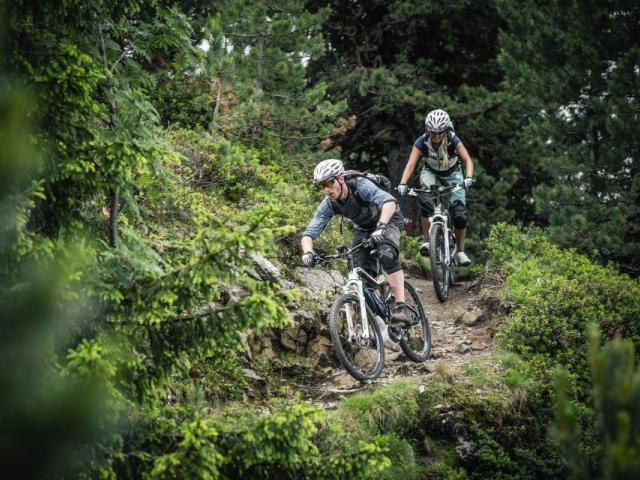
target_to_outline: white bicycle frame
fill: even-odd
[[[452,260],[452,253],[449,246],[450,238],[449,234],[451,234],[454,239],[456,234],[450,231],[448,223],[448,218],[447,214],[442,207],[442,203],[434,206],[434,212],[433,216],[429,217],[430,226],[429,233],[430,238],[435,224],[440,224],[443,226],[444,234],[445,265],[448,269],[451,264]],[[450,191],[449,194],[450,195],[464,188],[463,186],[458,185]],[[418,193],[413,190],[415,189],[409,189],[409,196],[418,196]]]
[[[367,340],[371,339],[368,323],[368,317],[364,292],[363,282],[360,273],[364,271],[361,267],[356,267],[349,273],[347,282],[342,288],[344,294],[354,292],[358,297],[361,311],[362,333],[362,339]],[[353,314],[350,304],[345,305],[347,320],[347,325],[349,337],[349,341],[355,340],[356,336],[353,321]],[[375,280],[379,286],[384,280],[379,281]]]
[[[429,236],[430,238],[435,225],[438,224],[442,225],[444,234],[444,250],[445,254],[444,263],[447,268],[451,265],[452,258],[449,246],[449,240],[450,242],[449,234],[448,217],[441,207],[439,205],[434,208],[434,215],[429,218],[430,224]],[[453,234],[453,235],[455,239],[455,234]]]

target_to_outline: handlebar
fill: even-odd
[[[464,183],[456,184],[455,185],[443,186],[436,187],[435,185],[431,188],[426,189],[422,189],[412,188],[408,189],[407,194],[409,196],[417,197],[426,195],[434,197],[445,194],[451,194],[464,189]]]
[[[373,242],[369,239],[365,239],[351,248],[344,246],[340,246],[336,248],[338,253],[334,255],[322,254],[315,255],[314,260],[314,265],[323,265],[337,259],[346,259],[353,253],[364,248],[374,247]]]

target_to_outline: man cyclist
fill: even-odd
[[[467,216],[465,190],[471,187],[474,167],[470,156],[461,140],[455,133],[448,114],[444,110],[438,109],[429,112],[425,120],[426,132],[415,141],[398,188],[399,195],[404,196],[407,191],[407,184],[420,158],[425,157],[425,163],[420,175],[420,181],[423,189],[439,183],[446,186],[463,183],[465,188],[453,194],[450,203],[450,211],[457,243],[457,265],[466,266],[472,262],[464,251],[464,246],[466,235]],[[429,232],[430,224],[429,219],[434,213],[433,199],[425,199],[422,205],[421,224],[425,241],[420,248],[420,253],[425,256],[429,255],[430,246],[429,241]],[[466,175],[463,181],[462,162]]]
[[[353,246],[370,237],[377,249],[380,262],[395,299],[391,317],[392,323],[410,324],[412,320],[411,313],[405,303],[404,284],[404,276],[399,261],[400,230],[403,225],[403,216],[394,197],[363,176],[346,176],[343,164],[339,159],[329,159],[320,162],[315,168],[312,182],[321,187],[326,196],[317,208],[311,221],[303,233],[301,244],[303,253],[302,260],[305,265],[309,266],[314,264],[313,240],[318,237],[333,215],[342,215],[353,222],[355,229]],[[354,253],[354,263],[376,276],[376,262],[367,248]]]

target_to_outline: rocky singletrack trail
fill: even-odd
[[[423,363],[415,363],[409,360],[397,345],[387,345],[385,349],[385,365],[380,377],[372,382],[359,382],[352,377],[340,366],[325,368],[324,381],[310,386],[304,396],[309,400],[329,409],[333,408],[340,399],[350,394],[374,390],[401,378],[411,378],[416,379],[428,377],[436,372],[440,363],[448,370],[455,370],[478,358],[489,356],[492,350],[491,335],[491,322],[486,320],[487,315],[482,309],[480,281],[462,282],[450,288],[448,301],[441,303],[437,298],[431,281],[417,275],[407,275],[407,279],[416,287],[428,317],[432,338],[432,348],[431,357]]]

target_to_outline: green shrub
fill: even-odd
[[[580,402],[576,402],[571,396],[566,370],[561,370],[554,380],[558,398],[555,409],[555,419],[554,432],[556,440],[562,449],[572,478],[632,479],[640,477],[640,366],[635,359],[634,347],[632,341],[615,338],[600,348],[600,335],[595,326],[590,333],[589,353],[588,357],[593,385],[591,400],[593,411],[582,408]],[[595,438],[589,438],[582,425],[584,415],[595,416],[596,432]],[[600,448],[592,448],[595,442]]]
[[[640,346],[640,287],[638,281],[616,271],[613,266],[600,266],[571,250],[562,250],[555,246],[538,230],[522,231],[513,226],[497,225],[492,232],[487,244],[492,257],[488,268],[499,269],[507,279],[502,295],[516,306],[511,315],[499,329],[497,338],[504,347],[525,357],[538,370],[540,379],[548,383],[556,364],[566,365],[580,386],[584,387],[588,370],[585,356],[587,344],[586,325],[590,322],[597,324],[607,339],[620,331],[636,345]]]

